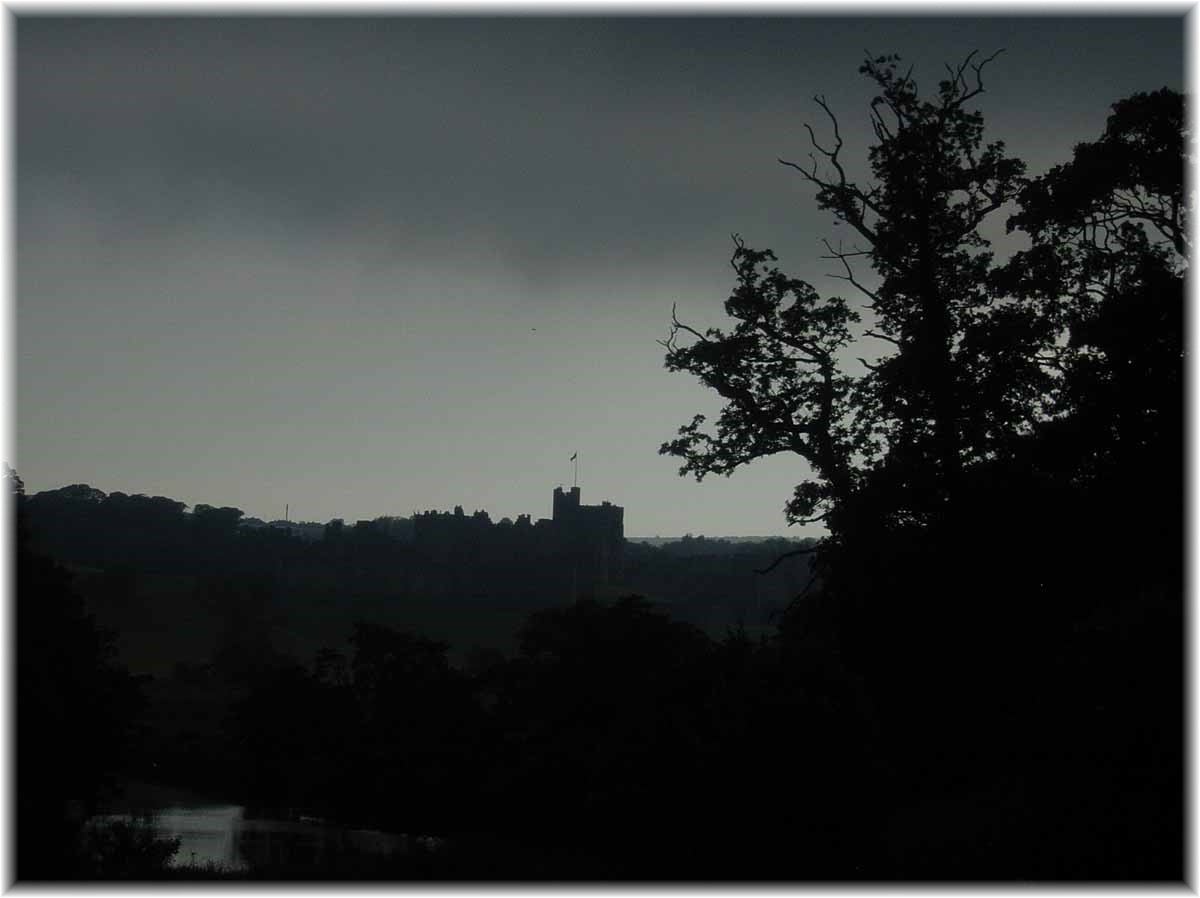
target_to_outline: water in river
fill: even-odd
[[[389,857],[408,848],[409,838],[404,835],[346,828],[312,818],[280,819],[246,817],[245,807],[237,805],[166,806],[143,814],[109,814],[93,818],[92,825],[102,826],[115,821],[146,819],[158,837],[180,840],[179,850],[171,861],[174,866],[207,866],[231,871],[253,869],[261,870],[322,871],[354,859],[377,859]]]

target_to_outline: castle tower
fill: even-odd
[[[581,500],[581,494],[579,486],[572,486],[568,492],[564,492],[563,487],[555,487],[553,495],[553,520],[558,522],[572,520],[577,518]]]
[[[606,501],[596,506],[582,506],[580,488],[576,486],[569,488],[555,487],[553,495],[553,533],[558,550],[572,559],[574,575],[578,581],[572,593],[585,588],[588,593],[600,585],[615,584],[620,578],[623,567],[623,509]]]

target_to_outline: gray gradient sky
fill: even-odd
[[[1102,131],[1110,103],[1135,91],[1184,87],[1182,18],[963,18],[317,19],[18,19],[16,30],[16,466],[31,492],[72,483],[239,507],[252,516],[347,520],[461,505],[500,516],[549,516],[551,487],[571,478],[570,455],[578,449],[584,501],[624,504],[628,535],[818,533],[785,528],[781,506],[807,470],[800,461],[776,456],[725,479],[683,480],[656,448],[696,412],[715,413],[720,404],[690,377],[664,371],[661,347],[673,302],[696,325],[719,325],[732,280],[730,232],[776,250],[785,269],[827,292],[845,292],[820,259],[820,238],[838,236],[799,177],[774,160],[806,155],[805,121],[824,127],[811,95],[822,92],[840,115],[852,170],[863,172],[870,86],[856,71],[864,51],[901,53],[927,87],[970,50],[1003,48],[980,103],[990,130],[1038,174]]]

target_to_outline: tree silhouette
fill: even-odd
[[[861,336],[883,342],[891,349],[857,377],[838,370],[845,354],[854,344],[848,327],[859,320],[840,297],[821,301],[812,287],[764,266],[774,255],[747,249],[740,240],[733,260],[739,283],[725,310],[740,323],[729,336],[713,329],[703,334],[673,319],[666,367],[694,373],[728,400],[715,437],[702,432],[697,418],[660,451],[684,458],[683,474],[729,473],[738,464],[779,451],[794,451],[808,462],[816,476],[798,486],[786,509],[790,522],[823,519],[836,537],[848,525],[847,513],[869,494],[874,508],[896,522],[924,522],[952,497],[964,466],[986,460],[1029,426],[1029,402],[1045,390],[1043,370],[1024,353],[1041,336],[1034,317],[1007,303],[995,308],[987,279],[993,260],[979,227],[1019,192],[1024,164],[1005,155],[1003,142],[983,143],[983,117],[967,105],[983,92],[984,61],[976,63],[972,54],[940,83],[934,100],[921,100],[911,71],[901,76],[895,55],[868,59],[860,69],[881,91],[871,104],[871,122],[878,141],[868,154],[874,180],[862,185],[847,177],[839,122],[823,97],[815,100],[831,121],[832,141],[820,141],[811,127],[811,165],[783,162],[816,187],[816,202],[857,235],[852,246],[825,244],[845,280],[864,297],[873,321]],[[869,263],[879,283],[872,286],[854,267],[859,260]],[[1008,336],[1005,346],[993,346],[997,330]],[[677,345],[681,333],[696,339],[687,347]]]
[[[74,588],[70,571],[34,550],[25,518],[25,495],[19,478],[10,470],[8,478],[16,513],[15,704],[16,743],[16,874],[22,879],[72,879],[92,874],[91,861],[83,851],[83,822],[104,790],[110,786],[131,743],[134,722],[144,703],[140,682],[116,662],[112,636],[97,627]]]
[[[846,424],[851,381],[840,372],[836,353],[850,342],[849,325],[860,318],[839,298],[822,300],[809,284],[789,277],[767,264],[775,258],[772,252],[751,250],[735,235],[736,248],[731,263],[737,274],[737,288],[724,305],[727,313],[738,322],[730,334],[711,328],[702,334],[673,317],[671,333],[661,344],[667,349],[668,370],[692,372],[727,400],[713,436],[700,430],[705,416],[698,416],[659,451],[684,458],[681,474],[692,473],[700,480],[708,473],[728,474],[751,460],[782,452],[792,452],[803,457],[822,478],[799,489],[786,509],[790,520],[798,521],[818,516],[836,502],[846,502],[852,489],[851,457],[855,448]],[[688,345],[680,345],[680,336],[696,338]]]
[[[1183,279],[1190,252],[1187,211],[1183,190],[1185,158],[1184,103],[1180,94],[1166,89],[1136,95],[1115,104],[1101,139],[1076,146],[1072,160],[1031,181],[1020,194],[1020,211],[1009,220],[1009,228],[1027,232],[1033,248],[1017,254],[997,276],[996,282],[1037,309],[1056,339],[1037,359],[1057,380],[1051,413],[1064,424],[1055,430],[1077,446],[1074,474],[1094,480],[1118,464],[1134,464],[1143,476],[1155,477],[1156,469],[1177,467],[1182,441]]]
[[[870,183],[849,180],[837,118],[820,96],[833,136],[822,142],[811,128],[811,165],[784,162],[815,187],[817,203],[857,236],[852,246],[825,244],[843,279],[864,297],[869,326],[860,334],[888,347],[858,375],[838,367],[858,347],[849,306],[769,267],[773,254],[736,245],[737,285],[726,306],[735,329],[699,331],[674,319],[665,348],[667,369],[692,373],[727,401],[713,434],[696,418],[660,450],[685,460],[680,474],[724,473],[775,452],[794,452],[813,470],[785,507],[790,521],[823,519],[830,533],[817,549],[817,580],[781,621],[780,645],[797,658],[819,648],[860,677],[895,764],[905,772],[888,797],[898,820],[923,819],[920,830],[891,834],[894,868],[901,876],[1177,877],[1182,868],[1181,648],[1175,635],[1181,615],[1182,280],[1188,261],[1182,98],[1167,89],[1117,102],[1103,135],[1041,178],[1028,179],[1000,142],[984,143],[982,116],[967,105],[984,91],[984,66],[972,56],[952,68],[928,101],[895,56],[869,58],[860,69],[880,90],[871,105]],[[1031,247],[998,266],[980,230],[989,217],[1016,208],[1008,228],[1026,233]],[[984,815],[985,795],[1023,795],[1008,812]],[[1135,691],[1114,672],[1131,663],[1147,686]],[[931,799],[944,803],[937,821],[916,809]],[[1127,552],[1134,564],[1105,564]]]

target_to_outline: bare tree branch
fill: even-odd
[[[849,180],[838,156],[844,145],[837,119],[823,95],[818,95],[813,98],[832,122],[834,141],[832,148],[826,148],[816,139],[814,130],[809,124],[805,123],[812,145],[833,167],[836,173],[836,179],[823,177],[819,174],[816,157],[810,153],[813,163],[810,170],[796,163],[779,158],[780,163],[796,170],[808,181],[818,187],[818,194],[843,220],[874,244],[876,236],[872,228],[867,224],[866,217],[868,212],[879,215],[880,211],[874,199],[875,191],[865,191]]]
[[[703,342],[709,342],[708,338],[693,328],[679,321],[676,312],[676,304],[673,303],[672,310],[672,327],[677,330],[682,330],[691,334]]]
[[[874,302],[878,302],[878,295],[860,283],[854,276],[854,271],[846,259],[856,256],[871,256],[871,251],[856,250],[848,253],[840,250],[834,250],[828,240],[823,239],[823,243],[831,255],[821,257],[828,259],[836,259],[841,262],[846,271],[845,275],[829,273],[828,276],[836,279],[845,280]]]
[[[870,337],[888,342],[899,348],[903,349],[903,344],[898,340],[894,338],[871,330],[864,331],[864,336]]]
[[[767,574],[785,560],[789,558],[812,553],[819,550],[821,543],[816,544],[798,549],[789,551],[780,555],[766,568],[753,570],[757,574]]]

